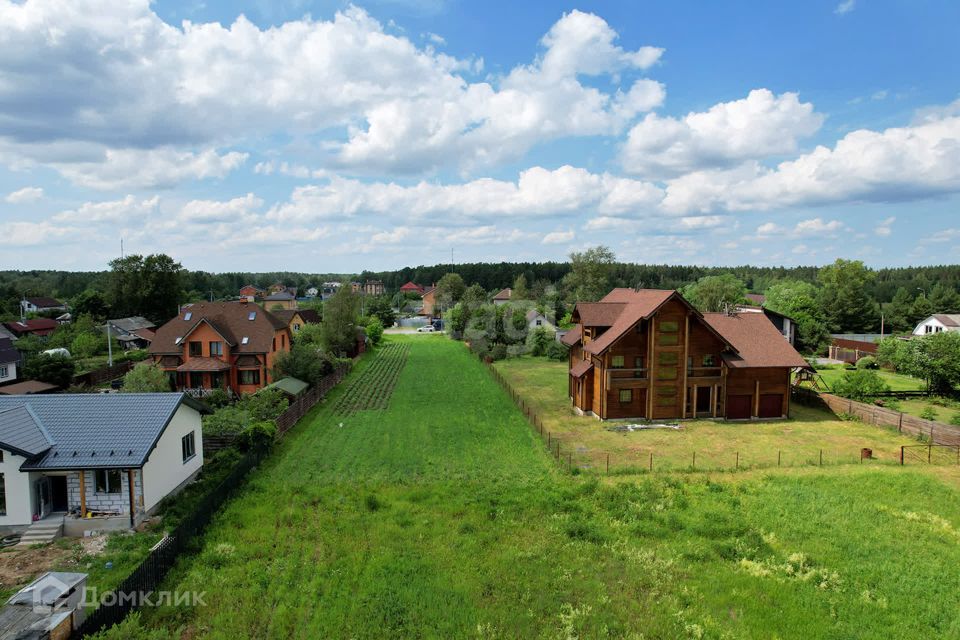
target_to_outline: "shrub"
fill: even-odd
[[[877,359],[872,356],[865,356],[856,361],[856,368],[859,370],[876,369],[878,368]]]
[[[507,356],[507,349],[506,345],[502,344],[495,344],[490,347],[488,355],[492,360],[496,361],[505,359]]]
[[[960,426],[960,412],[956,413],[954,413],[950,418],[949,423],[952,425],[956,426]]]
[[[223,389],[214,389],[202,399],[203,401],[213,409],[219,409],[231,404],[231,399],[227,392]]]
[[[531,355],[536,356],[545,356],[548,348],[552,342],[554,342],[552,333],[543,327],[539,327],[529,333],[527,340],[527,347]]]
[[[920,417],[924,419],[933,421],[937,419],[937,414],[936,410],[931,407],[927,406],[920,412]]]
[[[384,330],[384,327],[381,321],[378,317],[371,317],[365,328],[367,337],[370,339],[371,344],[375,346],[379,344],[382,338]]]
[[[274,423],[266,421],[258,421],[252,423],[240,433],[237,439],[237,446],[242,451],[246,451],[267,452],[273,445],[277,436],[277,429]]]
[[[564,344],[557,340],[553,340],[546,350],[546,355],[549,359],[557,361],[563,361],[568,359],[569,350]]]
[[[123,387],[121,391],[131,393],[151,393],[166,392],[171,390],[170,381],[167,373],[154,364],[139,364],[124,375],[123,382]]]
[[[847,371],[833,387],[833,392],[840,396],[860,401],[868,399],[882,392],[890,390],[888,386],[875,371],[865,370]]]

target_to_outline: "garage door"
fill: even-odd
[[[764,418],[778,418],[782,416],[783,398],[783,394],[761,394],[759,405],[759,417]]]
[[[749,419],[751,416],[752,395],[728,395],[726,403],[726,417],[729,419]]]

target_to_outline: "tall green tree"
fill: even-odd
[[[822,268],[817,275],[821,286],[818,300],[825,316],[829,330],[833,333],[867,333],[879,328],[879,311],[876,304],[867,291],[874,278],[874,273],[865,267],[862,261],[838,259],[833,264]]]
[[[456,273],[447,273],[437,282],[437,298],[445,309],[451,307],[459,301],[466,291],[466,286],[464,280],[460,274]]]
[[[74,316],[83,315],[88,315],[99,321],[105,320],[109,313],[109,308],[103,295],[98,291],[88,289],[75,296],[71,303],[71,311]]]
[[[829,336],[821,308],[817,302],[817,288],[810,283],[794,280],[786,280],[773,285],[765,291],[766,300],[764,306],[769,309],[788,316],[796,322],[797,327],[795,347],[799,350],[806,353],[819,352],[829,341]]]
[[[884,316],[885,331],[891,333],[911,331],[914,327],[911,323],[913,298],[908,290],[904,287],[899,287],[890,302],[884,305],[882,309]]]
[[[396,314],[391,304],[389,296],[378,296],[367,301],[366,308],[366,315],[378,318],[382,327],[392,327],[396,320]]]
[[[511,300],[525,300],[529,298],[530,294],[526,277],[521,272],[515,279],[512,287],[511,296]]]
[[[111,270],[108,280],[106,299],[113,315],[120,317],[138,315],[143,316],[159,324],[165,322],[177,313],[178,305],[181,299],[183,270],[181,265],[165,254],[153,254],[146,257],[137,254],[110,261]]]
[[[732,273],[713,276],[706,276],[700,279],[695,283],[683,289],[683,294],[700,312],[716,312],[723,311],[726,305],[734,306],[745,302],[746,285]]]
[[[581,252],[574,252],[570,254],[570,272],[564,277],[564,282],[569,298],[572,302],[589,302],[598,300],[608,293],[611,288],[611,279],[613,266],[616,261],[615,253],[607,246],[597,246]]]
[[[921,292],[914,300],[911,306],[909,316],[909,327],[911,330],[924,319],[937,312],[935,307],[925,295]]]
[[[359,297],[351,291],[350,287],[342,286],[330,299],[325,302],[322,329],[322,338],[324,346],[328,353],[341,355],[352,351],[356,342],[356,331],[359,308]]]

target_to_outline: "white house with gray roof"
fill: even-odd
[[[922,336],[934,333],[960,331],[960,314],[934,314],[921,321],[913,331],[913,335]]]
[[[0,530],[18,531],[44,518],[61,518],[67,535],[81,535],[84,530],[130,527],[152,512],[163,498],[179,490],[196,476],[203,465],[201,415],[210,409],[183,393],[123,394],[61,394],[0,397]]]

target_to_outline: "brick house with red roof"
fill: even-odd
[[[242,302],[200,303],[183,308],[178,316],[157,329],[149,350],[154,362],[170,376],[173,389],[186,391],[201,397],[213,389],[222,388],[237,394],[253,393],[274,381],[271,372],[278,354],[290,351],[292,336],[287,322],[254,304]]]
[[[789,416],[790,385],[792,369],[809,366],[763,313],[700,313],[676,291],[615,289],[598,302],[577,304],[573,313],[574,328],[561,339],[569,348],[569,396],[578,412],[605,419],[646,418],[655,420],[703,417],[724,417],[728,419],[780,418]]]

